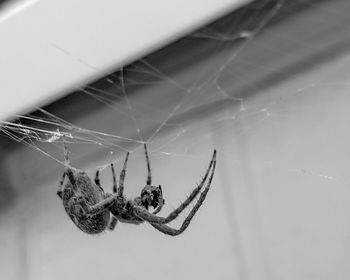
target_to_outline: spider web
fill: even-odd
[[[313,1],[297,1],[293,4],[282,0],[273,1],[257,1],[217,22],[202,28],[192,33],[172,46],[153,55],[143,58],[128,66],[113,72],[107,72],[91,65],[58,46],[52,45],[67,55],[99,73],[105,74],[105,78],[96,83],[71,90],[81,98],[90,99],[98,106],[106,108],[118,123],[111,122],[115,127],[108,125],[101,131],[99,121],[97,125],[81,124],[73,118],[50,111],[50,106],[43,108],[34,108],[33,114],[13,116],[17,121],[2,121],[1,132],[10,139],[28,146],[58,162],[63,163],[60,153],[53,152],[52,147],[60,149],[63,135],[72,143],[104,147],[107,153],[112,154],[131,152],[145,142],[150,146],[152,151],[164,155],[193,156],[202,157],[195,151],[198,141],[203,142],[215,134],[215,127],[232,127],[243,121],[249,125],[236,131],[235,137],[247,133],[262,125],[273,122],[280,122],[279,116],[291,115],[291,108],[281,109],[291,100],[297,99],[302,93],[310,95],[310,91],[320,85],[320,81],[307,81],[292,90],[292,94],[265,94],[264,98],[258,102],[250,98],[262,90],[259,88],[270,87],[279,77],[296,75],[295,70],[286,69],[273,63],[274,56],[283,61],[294,57],[297,62],[301,59],[289,49],[290,54],[259,37],[273,37],[292,45],[304,44],[293,38],[285,38],[276,26],[278,22],[292,16],[296,11],[316,7]],[[304,173],[329,179],[333,176],[297,168]],[[229,141],[214,145],[223,156],[226,152],[226,145],[230,145]],[[325,14],[335,14],[340,11],[334,11],[320,5]],[[181,146],[181,141],[189,137],[195,137],[191,142]],[[120,124],[127,128],[124,133],[117,130]],[[195,51],[188,50],[179,54],[187,46],[196,48]],[[146,98],[133,97],[143,91]],[[191,118],[198,121],[194,126],[187,120]],[[108,157],[107,162],[101,168],[108,166],[112,158]],[[302,46],[314,51],[315,46]],[[314,66],[312,61],[303,65]],[[162,103],[153,102],[158,98]],[[165,61],[159,63],[160,58]],[[212,116],[209,120],[206,115]]]
[[[256,1],[194,32],[166,47],[127,66],[111,71],[99,69],[58,46],[54,46],[72,59],[77,60],[105,77],[98,81],[72,89],[72,94],[54,104],[33,108],[33,114],[13,116],[14,121],[2,121],[1,133],[11,141],[29,147],[48,162],[63,165],[62,145],[63,137],[69,142],[73,166],[82,169],[81,163],[89,160],[91,169],[104,169],[130,151],[132,159],[138,158],[144,164],[142,144],[147,143],[152,158],[162,162],[152,170],[163,181],[168,178],[159,171],[160,166],[174,167],[170,162],[180,160],[184,163],[181,171],[172,169],[175,177],[181,177],[188,167],[196,181],[208,163],[213,149],[218,151],[218,169],[221,185],[257,185],[270,186],[263,190],[248,188],[259,223],[264,223],[259,210],[259,204],[267,194],[279,193],[281,182],[286,182],[284,188],[299,186],[298,190],[309,185],[337,185],[348,181],[349,177],[345,167],[348,163],[347,146],[350,135],[346,131],[350,120],[348,111],[349,97],[348,68],[350,60],[347,51],[349,36],[344,22],[337,21],[347,10],[333,9],[329,1],[301,0],[297,1],[271,0],[267,1]],[[240,205],[239,201],[233,201],[233,189],[226,186],[223,190],[224,206],[230,221],[229,227],[232,234],[239,231],[234,205]],[[240,279],[247,279],[246,262],[240,240],[231,243],[238,263]],[[302,24],[294,29],[287,27],[295,20]],[[318,18],[308,16],[317,9]],[[261,248],[262,254],[268,253],[266,248]],[[244,179],[239,172],[251,179]],[[179,190],[178,198],[184,193]],[[318,32],[316,26],[323,26]]]
[[[115,72],[107,72],[91,65],[58,46],[51,44],[67,55],[99,73],[105,74],[105,78],[97,82],[71,90],[76,94],[83,95],[111,111],[116,119],[122,119],[124,125],[133,128],[125,133],[117,133],[113,130],[104,131],[87,126],[77,125],[67,117],[61,117],[54,112],[50,112],[50,106],[41,108],[35,106],[33,114],[23,115],[14,115],[15,121],[2,121],[1,131],[4,135],[12,140],[28,146],[58,162],[64,162],[51,151],[52,145],[61,144],[63,135],[67,138],[71,144],[88,144],[101,146],[112,153],[124,152],[133,150],[130,146],[146,143],[150,145],[154,144],[158,153],[169,154],[175,154],[171,150],[172,143],[179,141],[197,128],[186,127],[183,120],[186,114],[192,114],[209,104],[227,102],[229,107],[234,107],[232,115],[223,118],[219,117],[210,122],[215,123],[235,122],[235,118],[240,118],[252,114],[266,113],[267,108],[255,109],[246,108],[244,96],[233,92],[223,84],[223,77],[230,75],[243,84],[245,78],[233,73],[231,68],[239,59],[240,55],[254,40],[269,22],[277,18],[280,10],[284,6],[284,1],[258,1],[248,7],[237,12],[234,16],[230,15],[222,23],[209,25],[188,35],[185,39],[173,45],[169,52],[169,57],[174,55],[183,43],[188,46],[193,45],[198,49],[198,57],[193,60],[195,67],[188,67],[188,63],[183,60],[190,60],[191,52],[176,55],[176,58],[182,57],[182,62],[177,65],[166,65],[174,62],[172,57],[165,58],[166,63],[161,63],[151,55]],[[149,96],[145,102],[132,96],[143,90],[147,92],[153,87],[163,89],[166,94],[164,98],[171,98],[169,104],[154,104],[153,95]],[[203,43],[213,54],[215,58],[206,60],[202,57],[207,55],[207,50],[201,51],[199,45]],[[187,156],[191,146],[178,152]],[[194,68],[197,73],[188,74]],[[205,60],[201,64],[194,60]],[[190,69],[173,69],[183,67]],[[207,138],[207,134],[199,137]],[[198,65],[203,68],[198,70]],[[243,21],[245,17],[249,19]]]

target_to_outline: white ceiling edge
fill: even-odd
[[[108,71],[124,65],[157,49],[193,30],[243,5],[252,0],[198,0],[188,1],[184,0],[170,1],[155,0],[151,1],[134,1],[108,0],[94,1],[72,0],[48,0],[44,1],[36,0],[27,0],[18,5],[5,9],[0,15],[0,88],[2,100],[0,104],[0,120],[10,119],[15,114],[24,114],[31,111],[36,107],[43,106],[59,98],[74,88],[105,75]]]

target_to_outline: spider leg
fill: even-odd
[[[57,194],[61,199],[62,197],[62,192],[64,180],[67,175],[70,182],[74,187],[75,183],[75,179],[74,174],[70,166],[69,154],[67,142],[66,141],[64,137],[63,140],[64,157],[65,163],[64,161],[65,166],[65,169],[58,189]]]
[[[108,229],[112,231],[113,230],[115,229],[115,225],[116,226],[118,221],[117,218],[116,218],[113,216],[112,216],[109,221],[108,228]]]
[[[94,181],[96,185],[100,188],[100,190],[104,192],[104,190],[101,186],[99,175],[100,171],[99,173],[99,169],[98,171],[97,169]]]
[[[184,232],[189,225],[192,219],[202,204],[209,190],[214,173],[216,162],[214,162],[212,171],[208,182],[206,186],[195,205],[190,212],[188,216],[187,216],[179,229],[176,229],[169,226],[163,224],[159,224],[151,223],[152,226],[161,232],[168,235],[175,236],[180,234]]]
[[[144,207],[140,206],[134,206],[134,211],[137,216],[146,221],[151,223],[160,224],[164,224],[168,223],[172,221],[189,205],[198,194],[206,181],[211,169],[211,174],[206,188],[209,189],[213,175],[215,170],[216,160],[216,151],[214,151],[213,155],[208,168],[202,180],[198,186],[194,189],[188,197],[179,207],[174,210],[166,217],[160,217],[148,212]],[[205,189],[201,195],[202,198]],[[198,210],[198,209],[194,211],[196,212]],[[204,201],[205,194],[203,199]],[[196,204],[198,204],[198,200]],[[198,207],[199,208],[201,202]]]
[[[85,213],[85,214],[90,215],[95,215],[100,213],[108,209],[115,203],[116,199],[115,195],[109,194],[109,195],[105,197],[105,199],[93,205],[88,205],[83,197],[77,197],[75,203],[79,205],[80,205]]]
[[[124,163],[123,168],[120,173],[119,186],[117,191],[117,195],[118,197],[122,197],[123,195],[124,187],[124,183],[126,171],[127,163],[129,155],[129,152],[127,152]]]
[[[151,170],[150,166],[150,162],[148,154],[147,147],[146,143],[144,143],[144,148],[146,160],[147,166],[147,178],[146,185],[151,185],[152,181]],[[164,198],[163,200],[159,206],[154,210],[152,214],[157,215],[155,214],[159,213],[162,208],[164,204]]]
[[[147,165],[147,172],[148,170],[146,185],[151,185],[152,181],[151,175],[151,171],[149,158],[147,150],[147,147],[145,143],[144,144],[144,148],[145,154]]]
[[[117,193],[117,187],[116,176],[115,172],[114,165],[115,164],[111,163],[111,168],[113,180],[113,193]]]
[[[105,190],[102,188],[99,176],[100,171],[98,170],[97,169],[94,181],[97,186],[103,191]],[[113,176],[113,191],[115,194],[116,190],[116,185],[115,172],[113,163],[111,163],[111,167]]]
[[[74,187],[75,183],[75,179],[74,174],[71,168],[70,169],[70,165],[69,154],[68,145],[64,137],[63,140],[64,155],[65,161],[65,172],[68,177],[69,180]]]
[[[100,187],[101,188],[99,176],[99,170],[97,170],[96,173],[94,181],[96,185]]]
[[[66,172],[64,170],[62,178],[60,181],[60,183],[58,187],[57,194],[62,200],[62,192],[64,180],[66,176]]]

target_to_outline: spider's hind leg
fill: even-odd
[[[112,215],[109,221],[108,228],[108,229],[112,231],[113,230],[115,229],[115,225],[116,226],[118,221],[117,218],[116,218],[113,216]]]
[[[70,166],[69,154],[68,145],[64,137],[63,136],[63,141],[64,157],[64,161],[65,169],[61,180],[58,189],[57,194],[61,199],[62,197],[62,193],[64,185],[64,180],[66,176],[67,176],[72,185],[74,186],[75,182],[75,179],[74,174]]]
[[[58,187],[57,194],[62,200],[62,196],[63,186],[64,180],[66,176],[66,172],[64,170],[62,178],[60,181],[60,183]]]
[[[99,177],[100,171],[98,170],[97,169],[96,174],[94,180],[95,184],[100,188],[100,190],[104,191],[104,190],[101,185],[101,182]],[[113,178],[113,193],[116,193],[117,188],[116,187],[116,183],[115,172],[113,163],[110,164],[111,166]]]
[[[104,190],[101,186],[101,184],[99,176],[100,171],[98,170],[97,169],[96,174],[94,180],[95,184],[100,188],[100,190],[104,192]]]
[[[75,198],[75,204],[77,204],[82,208],[86,215],[94,216],[95,215],[103,212],[104,211],[109,210],[111,206],[115,203],[115,196],[108,194],[107,193],[103,200],[93,205],[88,204],[85,199],[81,196]]]

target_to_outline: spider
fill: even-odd
[[[216,151],[214,150],[210,163],[202,180],[181,205],[175,209],[166,217],[156,216],[162,208],[165,201],[163,197],[161,185],[157,186],[152,185],[152,178],[149,158],[146,144],[144,144],[144,149],[147,166],[147,178],[145,187],[142,190],[140,196],[133,199],[129,199],[123,194],[124,190],[124,182],[129,154],[127,152],[124,162],[123,168],[120,173],[119,184],[117,185],[116,175],[113,163],[111,163],[111,169],[113,180],[113,194],[106,193],[101,186],[99,176],[99,171],[97,171],[93,182],[84,171],[74,169],[70,167],[69,153],[67,143],[64,139],[63,144],[64,149],[65,169],[58,188],[57,194],[62,200],[65,210],[75,225],[84,232],[90,234],[98,234],[106,229],[113,230],[118,222],[127,223],[138,225],[146,221],[159,231],[168,235],[175,236],[183,233],[202,204],[209,190],[214,174],[216,163]],[[169,226],[167,224],[177,218],[180,213],[191,203],[200,192],[206,181],[206,185],[199,198],[183,222],[180,228],[176,229]],[[64,185],[65,177],[68,177],[68,181]],[[153,208],[153,212],[148,211],[151,206]]]

